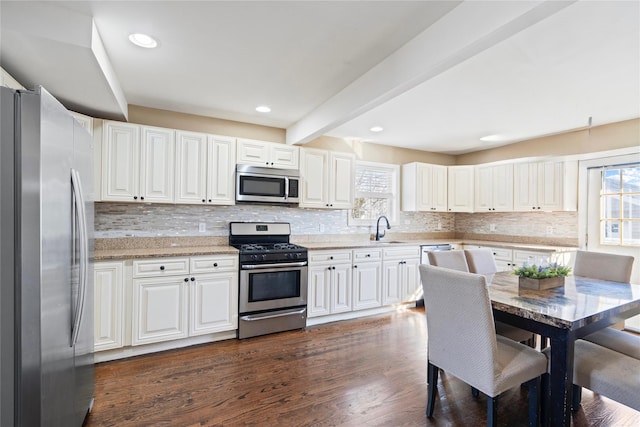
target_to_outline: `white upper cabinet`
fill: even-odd
[[[244,139],[237,139],[237,156],[236,163],[266,167],[288,169],[299,169],[299,147],[263,141]]]
[[[106,121],[103,126],[102,161],[102,200],[107,201],[146,202],[173,202],[174,152],[175,148],[174,130]]]
[[[502,165],[484,165],[476,166],[475,171],[475,180],[474,184],[475,192],[475,212],[503,211],[513,211],[513,164],[504,164]]]
[[[447,166],[419,163],[410,163],[402,166],[402,211],[447,211]]]
[[[548,161],[514,164],[514,211],[544,211],[577,210],[577,161],[564,161],[552,160]]]
[[[469,165],[463,166],[448,166],[448,194],[447,203],[449,212],[474,212],[474,166]]]
[[[235,203],[234,188],[234,178],[235,140],[232,138],[185,131],[177,131],[176,168],[176,193],[175,202],[189,204],[218,204],[231,205]]]
[[[325,150],[309,148],[301,148],[300,156],[301,199],[299,205],[305,207],[339,209],[348,209],[353,208],[355,159],[355,155],[349,153],[333,152]]]

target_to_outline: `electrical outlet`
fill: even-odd
[[[496,224],[493,224],[493,223],[489,225],[489,228],[491,232],[495,232],[496,230]]]
[[[325,225],[321,223],[319,225],[319,232],[324,232],[325,230]]]
[[[199,232],[203,233],[206,232],[206,223],[199,223],[199,227],[198,228]]]
[[[553,226],[547,226],[546,230],[546,234],[550,235],[553,234],[554,230],[553,231]]]
[[[442,230],[442,224],[443,223],[439,222],[437,224],[437,229],[438,231]]]

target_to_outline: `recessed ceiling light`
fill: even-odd
[[[384,130],[384,128],[380,126],[374,126],[370,128],[370,131],[375,132],[380,132]]]
[[[267,106],[263,105],[256,107],[256,111],[263,113],[267,113],[271,112],[271,108]]]
[[[493,135],[488,135],[480,138],[479,137],[480,141],[487,142],[499,142],[507,140],[508,138],[507,136],[498,134],[491,134]]]
[[[134,33],[129,35],[129,40],[134,44],[141,47],[146,48],[154,48],[158,45],[157,41],[150,36],[145,34],[139,33]]]

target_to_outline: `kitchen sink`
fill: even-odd
[[[372,241],[372,244],[380,245],[383,244],[398,244],[405,243],[407,242],[397,241],[384,241],[380,240],[382,241]]]

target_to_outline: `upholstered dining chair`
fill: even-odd
[[[587,251],[577,251],[573,273],[573,275],[603,280],[625,283],[630,282],[634,260],[633,256]],[[624,322],[595,332],[582,338],[585,340],[624,355],[640,360],[640,338],[620,330],[624,327]],[[581,385],[585,384],[584,379],[582,383],[574,381],[574,408],[580,402],[581,392]],[[582,344],[587,348],[592,349],[594,348]]]
[[[464,251],[460,250],[454,250],[450,251],[434,251],[428,252],[429,264],[459,271],[469,272],[469,270],[465,256]]]
[[[538,421],[539,379],[547,370],[547,359],[545,355],[518,342],[496,335],[492,310],[485,276],[423,264],[419,267],[425,299],[425,308],[427,321],[428,395],[426,414],[428,418],[433,417],[439,368],[454,376],[487,395],[487,426],[497,426],[497,397],[503,392],[524,382],[529,383],[529,425],[536,425]]]
[[[468,267],[469,272],[486,275],[496,273],[498,270],[493,252],[489,249],[485,248],[478,248],[476,249],[465,249],[464,252]],[[529,331],[506,324],[502,322],[495,321],[496,333],[516,341],[525,343],[531,347],[535,347],[535,334]]]

